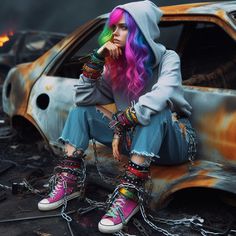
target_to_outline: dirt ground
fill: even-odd
[[[15,183],[20,183],[25,179],[38,189],[45,191],[44,184],[47,183],[54,166],[58,158],[49,151],[45,146],[43,142],[38,142],[34,143],[26,142],[9,128],[9,123],[7,118],[1,111],[0,106],[0,236],[58,236],[77,235],[84,236],[91,235],[96,236],[103,235],[97,231],[97,224],[104,211],[97,209],[83,215],[80,215],[77,210],[81,207],[89,206],[85,202],[76,199],[69,202],[66,211],[71,211],[70,217],[73,218],[69,228],[66,221],[60,215],[61,209],[49,212],[40,212],[37,208],[37,202],[43,197],[37,194],[24,191],[13,194],[10,188]],[[200,189],[186,191],[177,194],[169,204],[164,208],[153,213],[157,217],[170,219],[174,220],[186,218],[190,218],[196,215],[204,219],[204,229],[216,233],[201,233],[192,227],[186,226],[182,224],[169,225],[162,223],[156,223],[158,227],[167,230],[172,235],[179,235],[183,236],[196,235],[236,235],[236,208],[229,204],[229,200],[235,199],[234,204],[236,203],[235,197],[219,192]],[[155,235],[168,235],[152,230],[144,220],[139,212],[129,223],[122,235],[150,236]],[[96,201],[104,201],[109,193],[108,189],[102,187],[94,181],[90,181],[87,185],[85,196]],[[137,227],[137,221],[141,226]],[[89,170],[95,172],[97,170]]]

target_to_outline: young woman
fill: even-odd
[[[89,62],[84,65],[83,71],[76,87],[75,100],[76,106],[70,111],[60,139],[65,145],[65,159],[57,168],[58,172],[55,176],[55,184],[49,196],[38,203],[39,210],[51,210],[57,208],[63,204],[64,195],[69,200],[79,196],[83,185],[84,153],[88,146],[90,139],[94,139],[104,144],[112,147],[114,158],[119,160],[121,151],[121,144],[125,144],[130,156],[129,164],[121,181],[121,186],[110,208],[100,221],[98,226],[100,231],[104,233],[113,233],[122,229],[124,224],[139,210],[138,192],[148,178],[150,165],[152,161],[156,164],[179,164],[188,160],[189,156],[193,155],[191,146],[194,142],[194,132],[188,120],[191,113],[191,107],[184,97],[183,92],[179,57],[174,51],[168,50],[162,45],[157,42],[160,32],[158,26],[162,13],[158,7],[150,1],[145,0],[118,6],[112,11],[102,33],[99,38],[101,47],[93,53]],[[117,105],[118,113],[111,114],[99,105],[108,104],[113,102]],[[126,138],[132,136],[130,143]]]

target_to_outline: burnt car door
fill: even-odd
[[[50,70],[42,75],[39,83],[36,83],[32,89],[29,103],[36,105],[31,107],[33,109],[28,109],[27,113],[34,118],[39,126],[43,131],[52,145],[57,144],[57,140],[63,127],[69,110],[73,102],[73,88],[80,76],[84,62],[89,59],[89,55],[98,45],[97,38],[102,29],[103,23],[101,23],[91,25],[93,27],[86,27],[86,30],[74,36],[72,41],[67,44],[66,49],[53,65]]]
[[[221,164],[225,164],[232,167],[236,165],[236,145],[235,141],[236,133],[236,42],[225,30],[218,25],[213,23],[206,22],[190,23],[185,25],[179,46],[179,50],[182,66],[183,82],[186,86],[185,91],[186,96],[191,103],[193,107],[192,121],[198,132],[199,140],[199,158]]]

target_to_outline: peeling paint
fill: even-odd
[[[221,107],[214,113],[210,113],[205,116],[200,125],[200,130],[206,134],[208,138],[207,140],[208,144],[209,145],[210,145],[220,152],[222,156],[224,156],[227,160],[236,161],[236,111],[232,112],[227,112],[225,108],[226,107]],[[210,122],[216,125],[215,126],[211,126],[207,125]]]

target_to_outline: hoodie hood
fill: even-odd
[[[160,35],[160,31],[158,25],[159,22],[162,15],[162,11],[152,2],[148,0],[144,0],[144,1],[133,2],[122,5],[117,6],[116,8],[120,8],[124,10],[130,14],[134,20],[144,36],[146,40],[153,52],[155,57],[154,67],[159,64],[163,55],[165,52],[166,48],[161,44],[157,43],[157,41]]]

